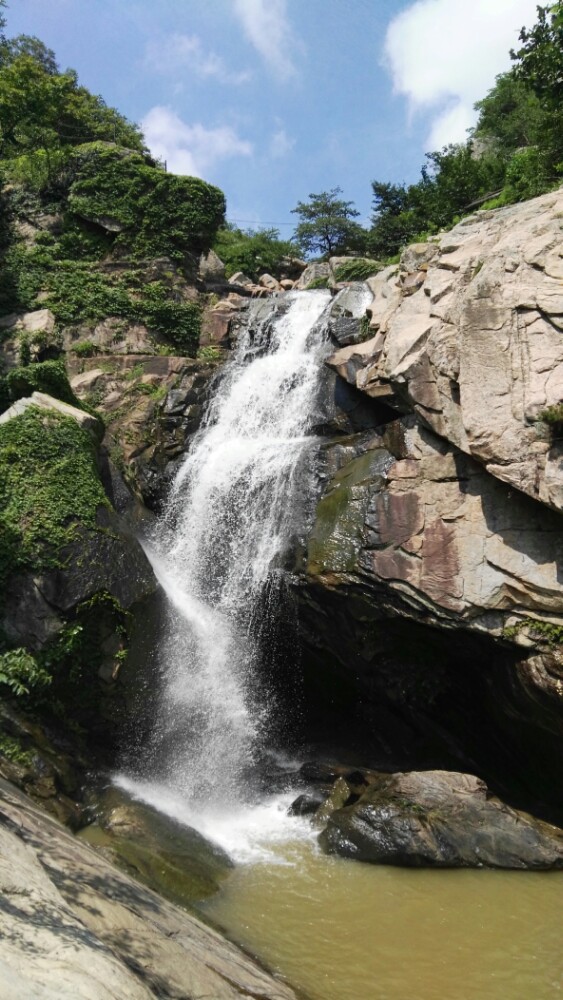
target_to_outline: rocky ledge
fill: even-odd
[[[445,771],[425,771],[405,773],[385,774],[371,773],[358,790],[341,777],[335,784],[332,795],[319,811],[327,823],[318,840],[325,851],[367,862],[412,867],[481,867],[538,870],[563,868],[563,831],[509,807],[492,795],[484,782],[472,775]],[[363,776],[356,774],[354,781]]]
[[[49,1000],[189,1000],[199,997],[227,1000],[243,997],[259,1000],[295,1000],[294,991],[262,970],[252,959],[192,915],[170,903],[121,872],[31,804],[25,796],[0,779],[0,945],[1,993],[12,1000],[29,1000],[31,996]]]

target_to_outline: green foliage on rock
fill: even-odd
[[[338,266],[335,273],[335,277],[337,281],[362,281],[376,274],[382,269],[383,265],[379,261],[367,258],[356,258],[358,259],[348,261]]]
[[[549,406],[538,414],[538,419],[554,427],[563,426],[563,402]]]
[[[232,225],[226,225],[218,231],[213,248],[225,265],[227,278],[240,271],[256,281],[260,274],[267,273],[279,278],[283,273],[286,259],[295,254],[295,245],[290,241],[281,240],[277,229],[242,230]]]
[[[5,584],[8,576],[24,568],[42,569],[59,566],[64,562],[63,548],[72,541],[79,526],[95,529],[97,509],[110,506],[98,476],[93,439],[74,420],[53,412],[30,408],[23,414],[0,426],[0,590]]]
[[[4,687],[11,694],[17,697],[28,696],[33,689],[41,690],[47,687],[51,682],[51,676],[30,652],[23,648],[15,648],[0,655],[0,692]],[[0,745],[0,752],[4,752],[10,759],[15,759],[6,746]]]
[[[171,299],[164,284],[158,280],[144,287],[142,296],[136,305],[139,316],[149,329],[162,336],[182,352],[194,357],[198,347],[201,326],[201,307],[197,304],[189,302],[178,302]]]
[[[5,376],[7,385],[10,402],[29,396],[36,391],[50,395],[73,406],[80,407],[81,403],[74,394],[71,388],[63,361],[51,360],[46,362],[35,363],[10,369]]]
[[[71,168],[76,175],[69,188],[68,207],[72,214],[115,233],[114,247],[137,259],[165,256],[183,263],[187,253],[197,255],[210,249],[218,228],[224,222],[225,202],[222,191],[197,178],[175,176],[155,167],[139,154],[99,143],[77,149]]]

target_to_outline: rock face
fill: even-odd
[[[186,452],[190,438],[199,427],[210,383],[220,364],[220,360],[197,360],[179,357],[123,356],[110,359],[90,358],[71,364],[71,384],[77,396],[100,411],[106,424],[105,448],[134,491],[152,510],[160,506],[179,461]]]
[[[128,877],[29,803],[25,796],[0,780],[0,909],[2,994],[12,1000],[55,1000],[189,1000],[203,996],[226,1000],[250,996],[267,1000],[295,1000],[293,990],[266,973],[251,959],[203,923]]]
[[[482,463],[490,474],[558,511],[563,508],[563,469],[559,440],[553,440],[540,415],[563,400],[563,222],[563,191],[498,211],[480,212],[465,220],[435,243],[409,248],[402,259],[405,266],[398,287],[397,274],[383,272],[370,282],[376,298],[372,309],[372,327],[385,335],[374,340],[353,379],[358,388],[370,391],[380,386],[391,386],[398,399],[436,433]],[[405,298],[405,286],[415,292]]]
[[[415,867],[482,867],[535,870],[563,868],[563,831],[510,808],[490,794],[485,783],[472,775],[441,771],[378,775],[354,804],[333,810],[328,817],[327,826],[318,839],[327,852],[374,863]]]
[[[563,820],[563,789],[555,762],[562,752],[563,628],[563,524],[559,492],[563,486],[563,465],[557,433],[538,417],[563,399],[562,192],[506,209],[478,213],[438,240],[406,249],[400,266],[388,267],[366,283],[373,298],[367,309],[371,337],[352,343],[337,318],[332,340],[342,345],[328,358],[330,394],[323,430],[326,436],[319,497],[297,590],[310,701],[351,703],[350,729],[363,717],[368,757],[404,755],[411,765],[475,770],[499,792]]]

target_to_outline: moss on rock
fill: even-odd
[[[110,506],[97,473],[94,443],[90,435],[72,419],[55,413],[31,409],[0,426],[0,592],[9,576],[21,569],[32,568],[36,571],[61,565],[61,549],[72,541],[79,526],[95,527],[98,508]]]

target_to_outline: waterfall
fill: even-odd
[[[206,418],[176,476],[166,510],[147,545],[147,552],[168,601],[168,618],[159,653],[162,687],[152,743],[146,756],[143,780],[120,777],[121,785],[209,834],[209,817],[230,817],[231,826],[242,805],[255,805],[251,774],[268,746],[274,704],[260,668],[257,615],[271,574],[280,564],[303,525],[304,503],[316,439],[312,433],[317,410],[320,374],[328,346],[320,320],[329,300],[328,292],[288,293],[260,324],[253,321],[252,309],[264,312],[263,303],[250,304],[251,315],[214,394]]]

